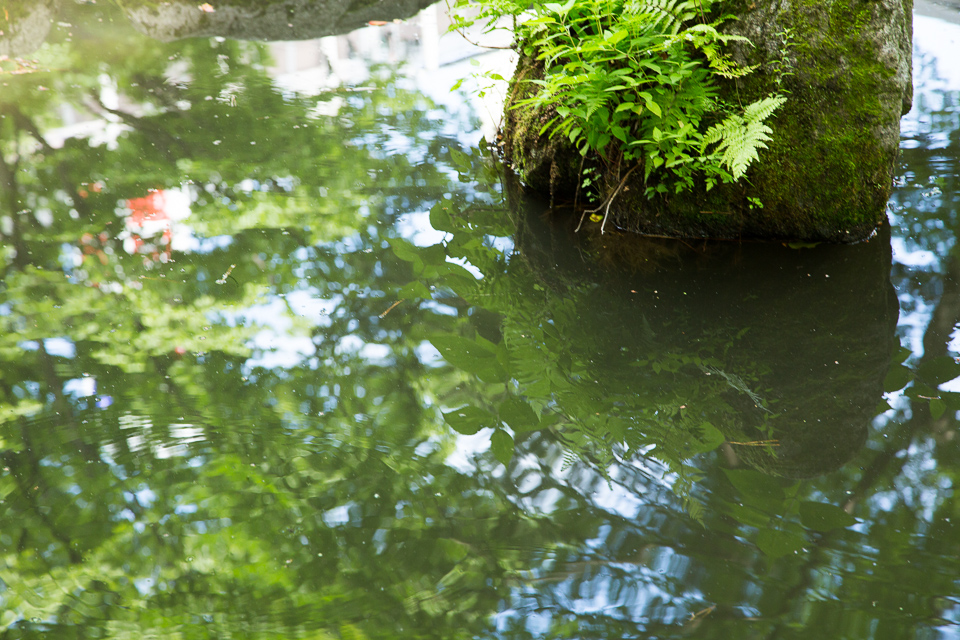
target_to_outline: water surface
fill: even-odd
[[[0,456],[0,629],[7,638],[482,638],[960,638],[960,596],[956,497],[960,275],[955,255],[960,167],[960,69],[951,55],[960,27],[917,15],[914,110],[903,121],[903,159],[886,226],[870,242],[851,247],[653,241],[573,229],[578,219],[525,196],[488,145],[498,120],[490,105],[447,90],[479,53],[443,31],[445,18],[437,9],[402,5],[396,15],[340,17],[377,23],[346,35],[278,43],[235,39],[225,32],[167,41],[111,4],[63,5],[41,48],[0,61],[0,269]]]

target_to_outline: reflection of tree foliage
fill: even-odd
[[[451,448],[421,397],[425,373],[415,354],[417,327],[435,314],[415,306],[379,319],[391,293],[409,280],[409,269],[384,249],[397,219],[449,187],[440,167],[378,152],[400,135],[411,156],[441,158],[453,141],[430,116],[424,97],[395,87],[321,97],[342,102],[337,120],[310,115],[317,100],[279,94],[261,70],[263,50],[252,45],[195,41],[176,46],[148,43],[109,68],[124,100],[117,109],[104,106],[96,74],[112,53],[71,49],[63,62],[82,81],[58,94],[125,125],[113,148],[74,139],[55,149],[41,135],[56,105],[31,75],[4,105],[4,193],[9,224],[3,299],[3,558],[16,580],[4,575],[3,623],[13,635],[30,628],[57,637],[86,632],[122,637],[177,631],[192,634],[317,637],[317,633],[447,637],[472,636],[512,582],[525,541],[552,527],[509,504],[500,485],[462,474],[443,463]],[[189,229],[197,240],[196,251],[163,256],[127,252],[122,245],[118,202],[186,184],[193,198]],[[275,329],[249,320],[252,310],[277,303],[284,340],[300,335],[313,347],[302,365],[283,371],[250,367],[251,336]],[[283,297],[300,293],[324,303],[311,311],[283,310]],[[387,348],[374,360],[347,347],[346,336]],[[187,80],[170,82],[171,69]]]
[[[449,199],[438,203],[431,212],[432,226],[450,233],[443,244],[416,251],[409,247],[394,247],[423,278],[436,278],[474,305],[503,317],[496,336],[466,322],[457,341],[443,336],[432,341],[450,363],[488,383],[509,383],[504,391],[475,403],[466,397],[448,399],[447,423],[465,434],[482,426],[506,425],[515,434],[546,427],[558,432],[574,450],[597,449],[589,455],[607,464],[640,456],[658,460],[680,474],[678,486],[687,486],[685,460],[728,441],[739,448],[740,457],[772,473],[794,477],[817,475],[837,468],[861,447],[878,400],[893,347],[896,302],[888,283],[889,255],[880,242],[850,250],[824,247],[801,254],[795,249],[762,246],[697,248],[624,238],[598,237],[575,245],[560,225],[545,225],[537,212],[525,212],[505,230],[491,223],[491,204]],[[471,228],[513,237],[511,254],[474,239]],[[448,260],[465,259],[483,274],[482,280],[450,278]]]
[[[821,478],[791,482],[686,456],[708,447],[706,421],[732,439],[724,419],[759,410],[725,379],[706,377],[696,362],[739,376],[737,384],[766,400],[774,390],[762,381],[776,366],[751,357],[773,343],[724,329],[726,293],[716,295],[717,331],[683,343],[664,323],[691,323],[675,300],[661,299],[663,314],[612,285],[624,274],[586,259],[588,275],[564,272],[552,258],[570,243],[539,228],[539,217],[504,212],[493,162],[463,152],[423,96],[384,80],[372,90],[308,98],[278,94],[260,68],[262,49],[248,44],[197,42],[93,47],[78,37],[77,49],[60,49],[75,76],[52,94],[37,89],[61,81],[32,74],[2,95],[3,284],[0,295],[0,563],[0,626],[3,637],[402,637],[765,638],[918,637],[955,624],[956,531],[954,413],[932,403],[951,331],[959,317],[952,267],[944,267],[922,359],[909,360],[913,400],[883,417],[859,461]],[[127,253],[121,237],[124,201],[183,184],[193,199],[186,225],[198,243],[192,252]],[[121,93],[126,129],[112,149],[73,139],[60,148],[45,147],[35,134],[55,124],[56,94],[101,114],[99,72],[103,59]],[[475,440],[454,437],[444,422],[469,431],[471,418],[441,417],[467,405],[503,434],[488,454],[464,452]],[[656,454],[701,479],[690,489],[704,507],[697,524],[682,510]],[[427,213],[445,241],[428,248],[404,231],[407,217]],[[825,323],[848,328],[856,318],[824,300]],[[316,100],[339,100],[339,118],[311,116]],[[649,321],[624,327],[617,305]],[[429,358],[428,340],[449,358],[445,365]],[[166,79],[171,61],[186,75],[171,85]],[[446,259],[464,256],[483,278]],[[661,248],[650,258],[670,262],[672,251]]]

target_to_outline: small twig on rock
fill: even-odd
[[[615,198],[624,186],[627,180],[634,170],[641,165],[637,164],[628,171],[612,194],[597,208],[590,210],[585,210],[581,219],[581,225],[584,217],[587,213],[596,213],[605,208],[603,219],[601,226],[601,234],[603,234],[605,229],[605,225],[609,214],[609,210],[612,203]],[[576,231],[579,231],[579,224]]]
[[[489,49],[498,49],[505,50],[514,49],[514,46],[506,46],[484,45],[469,39],[461,28],[457,28],[452,29],[457,33],[468,43],[477,47]],[[453,11],[448,1],[446,5],[448,13],[452,13]],[[516,26],[515,22],[516,18],[514,15],[514,27],[513,32],[516,33]]]
[[[583,179],[583,168],[586,159],[586,155],[583,155],[578,173],[578,182],[574,200],[574,210],[579,202],[579,196]],[[579,232],[583,222],[586,213],[585,209],[584,212],[581,216],[579,223],[575,230],[575,233]]]

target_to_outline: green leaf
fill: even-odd
[[[430,337],[430,341],[438,350],[447,362],[455,367],[476,375],[486,382],[505,382],[509,377],[503,365],[497,360],[494,348],[477,340],[471,340],[458,336],[442,335]]]
[[[903,364],[912,354],[912,350],[907,347],[901,346],[896,354],[891,361],[896,364]]]
[[[436,542],[439,551],[450,561],[455,563],[460,561],[468,555],[469,549],[465,543],[451,538],[439,538]]]
[[[922,363],[917,371],[918,377],[935,386],[954,379],[960,376],[960,364],[953,358],[949,356],[942,356]]]
[[[841,508],[832,504],[808,501],[800,502],[799,508],[801,521],[804,526],[817,531],[824,532],[839,528],[843,528],[856,524],[856,519]]]
[[[946,408],[955,411],[960,411],[960,393],[954,392],[940,391],[939,394],[940,399],[944,401]]]
[[[409,262],[414,262],[419,259],[419,253],[416,246],[402,238],[390,238],[388,241],[392,248],[396,256],[402,260]]]
[[[646,107],[658,117],[662,117],[662,112],[661,108],[648,94],[644,93],[640,95],[644,96]],[[654,134],[655,140],[656,138],[656,134]]]
[[[519,397],[515,396],[511,396],[502,401],[498,408],[500,420],[504,422],[512,428],[515,433],[535,430],[540,428],[540,421],[537,415],[530,405],[526,401]]]
[[[765,512],[751,506],[730,502],[726,502],[723,508],[724,512],[742,524],[760,529],[767,526],[771,520],[771,516]]]
[[[898,365],[890,369],[885,378],[883,388],[885,392],[891,392],[900,390],[912,381],[914,377],[914,371],[902,365]]]
[[[923,400],[925,401],[937,397],[942,397],[941,391],[915,378],[912,385],[904,391],[904,395],[915,400]]]
[[[800,550],[803,546],[805,542],[805,538],[801,535],[790,531],[775,529],[765,529],[760,531],[757,537],[757,545],[763,553],[773,558],[777,558]]]
[[[429,337],[430,341],[438,350],[447,362],[458,368],[473,372],[480,366],[486,366],[488,361],[495,361],[494,351],[476,341],[457,336],[447,335]]]
[[[514,442],[512,436],[502,429],[496,429],[491,437],[491,448],[494,455],[498,461],[508,466],[514,454]]]
[[[441,244],[436,244],[425,247],[417,247],[419,257],[425,265],[439,265],[444,263],[446,259],[446,252],[445,247]]]
[[[932,398],[929,403],[931,414],[934,420],[939,419],[944,413],[947,407],[946,403],[939,398]]]
[[[459,229],[454,223],[449,209],[454,206],[451,200],[442,200],[431,208],[430,215],[430,224],[435,230],[453,233]]]
[[[443,414],[444,419],[447,424],[456,431],[464,435],[473,435],[483,428],[495,426],[497,423],[496,418],[490,412],[478,407],[469,405]]]
[[[469,155],[455,148],[450,147],[449,150],[453,162],[457,169],[461,171],[470,171],[472,163]]]
[[[746,499],[750,503],[769,511],[778,511],[781,504],[785,497],[783,489],[774,478],[754,470],[736,469],[723,469],[725,474],[733,485]]]
[[[696,447],[696,453],[703,453],[714,450],[722,444],[726,439],[723,433],[718,429],[708,422],[704,422],[700,427],[700,431],[699,446]]]
[[[432,297],[429,288],[422,282],[418,280],[409,283],[400,289],[397,294],[399,299],[429,299]]]
[[[626,30],[621,30],[614,33],[606,38],[606,42],[611,45],[614,46],[621,41],[626,38],[629,34]]]

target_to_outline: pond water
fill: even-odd
[[[496,135],[496,86],[481,101],[448,89],[478,63],[509,69],[509,54],[481,52],[445,31],[440,9],[404,1],[389,10],[345,3],[331,13],[245,17],[214,5],[75,3],[5,10],[7,22],[29,24],[0,44],[0,340],[0,638],[960,638],[960,451],[956,437],[960,395],[960,270],[956,242],[960,219],[960,25],[916,15],[915,107],[903,120],[902,160],[886,226],[870,242],[848,247],[645,241],[588,228],[576,235],[576,216],[528,198],[483,141]]]

